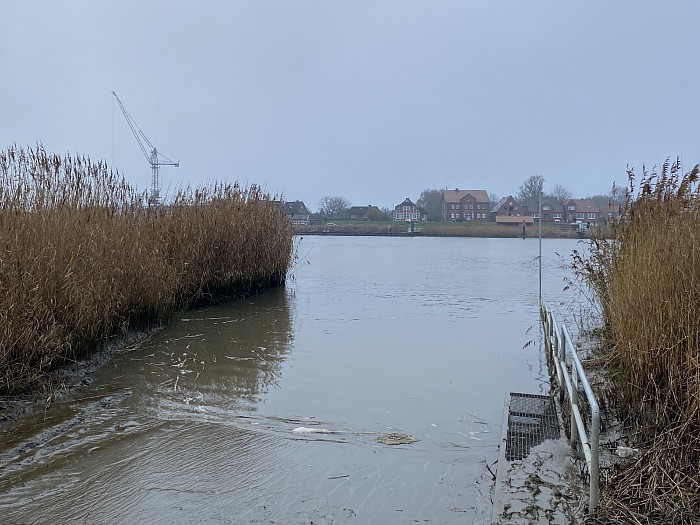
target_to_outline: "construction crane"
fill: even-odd
[[[155,146],[150,141],[138,126],[125,107],[115,91],[110,91],[119,105],[129,126],[135,137],[144,155],[151,166],[152,173],[151,180],[151,189],[149,197],[149,205],[156,205],[160,203],[160,194],[159,171],[160,166],[172,166],[179,167],[180,162],[175,162],[158,152]],[[144,141],[150,150],[149,152],[144,143]]]

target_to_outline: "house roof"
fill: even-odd
[[[353,206],[347,210],[347,214],[350,215],[365,215],[368,211],[370,207],[368,206]]]
[[[592,199],[571,199],[567,202],[567,206],[573,203],[576,207],[576,212],[600,212],[601,210],[597,203]]]
[[[548,211],[558,212],[562,212],[564,208],[561,202],[555,198],[551,197],[544,197],[541,201],[542,207],[549,205],[551,209]],[[539,199],[536,197],[531,197],[525,201],[524,205],[527,209],[529,213],[533,213],[538,212],[539,208]]]
[[[407,206],[411,206],[418,207],[407,197],[403,202],[396,206],[395,205],[395,210],[397,210],[400,208],[398,207]]]
[[[605,206],[600,209],[601,213],[606,217],[612,216],[613,217],[617,217],[619,216],[621,212],[621,208],[620,206],[615,204],[616,205],[611,205]]]
[[[451,190],[446,189],[442,191],[442,196],[444,201],[454,203],[458,202],[467,195],[470,194],[479,202],[489,202],[489,198],[487,190],[461,190],[457,189]]]
[[[508,199],[510,197],[503,197],[495,204],[493,206],[490,211],[493,212],[495,212],[503,206]]]
[[[308,214],[308,211],[303,201],[289,201],[285,203],[285,210],[288,215]]]
[[[502,198],[492,207],[490,211],[492,212],[496,212],[503,206],[504,206],[507,201],[512,200],[516,205],[520,206],[520,205],[519,201],[510,195],[507,196]]]

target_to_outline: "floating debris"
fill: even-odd
[[[337,431],[327,430],[329,429],[318,428],[298,427],[294,429],[293,428],[292,432],[297,433],[310,433],[331,434],[338,433]]]
[[[390,445],[394,445],[409,444],[414,443],[419,441],[419,439],[413,436],[408,434],[398,433],[389,433],[377,437],[376,441],[383,444]]]

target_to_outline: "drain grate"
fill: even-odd
[[[560,435],[555,405],[552,396],[518,393],[511,393],[508,409],[508,426],[506,440],[505,458],[509,461],[519,460],[527,456],[531,449],[547,439],[558,439]]]

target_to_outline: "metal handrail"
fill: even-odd
[[[599,448],[600,426],[600,409],[575,348],[571,335],[563,322],[559,326],[552,312],[542,302],[541,311],[542,319],[545,336],[545,348],[548,364],[556,369],[559,402],[563,403],[567,394],[571,407],[571,444],[574,449],[580,441],[589,472],[589,513],[594,514],[599,506]],[[586,427],[579,406],[579,385],[582,386],[591,410],[590,435],[586,431]],[[567,355],[571,361],[570,371],[567,365]]]

